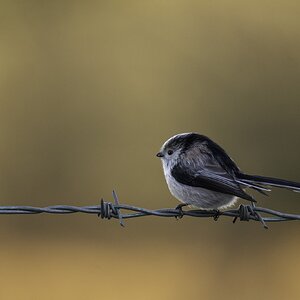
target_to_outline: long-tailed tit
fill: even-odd
[[[270,191],[269,187],[273,187],[286,188],[295,191],[300,192],[300,183],[274,178],[247,174],[243,173],[235,163],[221,147],[206,136],[195,133],[184,133],[173,136],[164,143],[157,155],[162,161],[164,173],[171,194],[178,199],[185,205],[190,205],[198,208],[207,209],[220,209],[228,207],[234,204],[238,198],[256,202],[252,196],[245,192],[245,188],[251,188],[264,194],[266,191]]]

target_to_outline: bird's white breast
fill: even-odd
[[[184,203],[198,208],[207,209],[215,209],[224,208],[228,207],[232,205],[236,202],[237,197],[230,195],[210,190],[204,188],[191,186],[183,184],[179,182],[173,177],[171,173],[171,168],[167,164],[163,164],[164,173],[167,184],[170,191],[173,196],[179,200]]]

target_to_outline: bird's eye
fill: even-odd
[[[168,152],[168,155],[172,155],[173,154],[173,150],[168,150],[167,154]]]

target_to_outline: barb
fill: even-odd
[[[118,219],[121,226],[125,226],[123,220],[127,219],[147,216],[166,217],[175,217],[179,218],[185,216],[203,218],[213,218],[216,220],[221,216],[233,218],[234,224],[238,218],[241,221],[249,221],[251,220],[260,222],[266,228],[268,228],[266,223],[271,222],[278,222],[300,220],[300,215],[294,214],[290,214],[266,208],[248,205],[246,206],[242,205],[237,209],[232,209],[224,211],[204,210],[183,210],[175,208],[165,208],[152,210],[124,204],[120,204],[116,193],[113,191],[114,204],[110,202],[107,202],[102,199],[100,205],[88,206],[79,206],[57,205],[45,207],[21,206],[0,206],[0,214],[39,214],[43,213],[54,214],[67,214],[78,213],[95,214],[104,219],[109,219],[113,218]],[[121,210],[126,211],[125,213],[121,213]],[[260,215],[264,213],[264,217]]]
[[[102,219],[106,218],[107,219],[111,219],[111,217],[118,218],[121,226],[124,227],[125,225],[124,226],[122,215],[119,210],[119,201],[116,192],[113,190],[112,194],[114,199],[115,204],[113,205],[112,203],[104,201],[102,197],[100,205],[100,210],[98,213],[98,218],[100,215]]]

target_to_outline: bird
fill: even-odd
[[[162,146],[156,156],[161,159],[165,178],[171,194],[181,202],[176,208],[182,209],[183,206],[188,206],[206,210],[214,210],[218,211],[233,206],[239,198],[249,201],[253,204],[256,201],[254,197],[248,193],[247,189],[253,189],[265,195],[270,191],[272,187],[283,188],[297,192],[300,192],[300,183],[282,179],[244,173],[230,157],[222,147],[206,136],[195,132],[177,134],[168,139]]]

